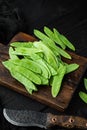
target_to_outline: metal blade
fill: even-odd
[[[47,115],[48,114],[34,111],[21,110],[17,110],[3,109],[3,112],[4,116],[8,122],[9,122],[14,125],[19,126],[35,126],[43,128],[46,128]]]

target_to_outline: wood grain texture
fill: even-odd
[[[56,98],[53,98],[51,94],[51,90],[50,86],[48,86],[40,87],[38,92],[33,92],[33,94],[31,95],[28,93],[23,85],[13,78],[12,77],[7,69],[2,65],[2,61],[4,61],[9,58],[8,52],[9,46],[5,46],[1,44],[0,45],[0,84],[13,90],[24,95],[36,100],[51,107],[60,111],[64,111],[68,106],[72,98],[75,91],[78,86],[80,81],[83,76],[83,75],[87,68],[87,60],[86,58],[75,54],[71,52],[68,52],[71,54],[72,58],[72,60],[64,59],[67,63],[77,63],[81,66],[77,70],[71,73],[66,75],[63,82],[60,93],[59,94]],[[24,33],[20,32],[11,40],[11,42],[16,41],[35,41],[36,39],[31,36],[28,35]]]

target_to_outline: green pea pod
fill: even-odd
[[[60,34],[61,35],[55,28],[53,29],[54,33],[54,37],[55,41],[58,45],[61,45],[59,46],[63,49],[66,49],[66,46],[65,45],[60,38]]]
[[[75,51],[75,48],[73,44],[63,35],[60,36],[60,37],[64,44],[69,48],[74,51]]]
[[[18,72],[22,74],[27,78],[33,82],[34,83],[40,85],[41,84],[41,80],[38,76],[38,75],[29,70],[25,68],[20,66],[16,66],[17,73]]]
[[[43,60],[38,54],[34,54],[29,57],[27,56],[24,58],[31,59],[38,64],[39,68],[41,69],[42,73],[41,73],[43,77],[48,78],[49,77],[49,73],[45,66],[43,65],[42,60]]]
[[[87,79],[85,77],[84,79],[84,84],[86,91],[87,89]]]
[[[16,47],[24,47],[29,48],[33,47],[33,42],[12,42],[10,45],[10,46],[18,48]]]
[[[36,62],[38,63],[40,68],[41,68],[42,72],[42,76],[46,78],[50,78],[51,74],[49,69],[46,65],[42,59],[38,59]]]
[[[84,101],[86,104],[87,102],[87,94],[81,91],[80,90],[79,95],[83,102]]]
[[[57,72],[58,74],[54,76],[53,77],[52,81],[51,82],[52,87],[51,90],[52,96],[55,97],[57,96],[59,92],[61,87],[62,81],[66,72],[66,66],[64,66],[61,64],[60,63],[60,67],[59,67]]]
[[[66,58],[71,59],[71,56],[65,51],[59,47],[55,45],[55,43],[50,39],[46,36],[44,36],[46,35],[41,32],[37,30],[34,30],[34,34],[41,39],[43,43],[49,47],[54,53],[54,54],[59,55],[59,54]]]
[[[35,61],[42,58],[40,56],[39,54],[35,54],[34,52],[34,54],[26,56],[24,56],[24,58],[31,59]]]
[[[56,44],[53,42],[55,41],[53,41],[43,33],[38,30],[34,30],[34,32],[35,36],[36,36],[40,39],[41,39],[44,44],[50,48],[51,48],[54,53],[54,54],[59,55],[58,51],[56,51],[55,47],[56,49]],[[55,49],[55,50],[54,51],[54,49]]]
[[[57,74],[57,71],[48,63],[44,60],[45,63],[48,67],[51,73],[51,77],[52,76]]]
[[[58,42],[61,43],[62,46],[62,44],[66,46],[72,50],[75,51],[75,48],[73,44],[63,35],[58,32],[59,31],[54,28],[53,31],[54,29],[55,38],[60,41]]]
[[[8,61],[4,61],[6,62],[3,62],[3,64],[10,72],[12,76],[13,77],[25,86],[25,87],[30,94],[32,94],[32,91],[37,91],[37,89],[35,85],[36,84],[34,84],[28,79],[23,75],[16,71],[15,72],[15,68],[13,66],[12,67]]]
[[[59,47],[55,45],[56,46],[54,46],[50,44],[49,43],[48,41],[48,45],[47,45],[47,41],[43,40],[43,43],[49,47],[51,50],[55,55],[56,56],[60,56],[60,55],[68,59],[71,59],[71,57],[66,51]]]
[[[65,51],[62,49],[58,47],[57,47],[56,51],[58,51],[60,55],[68,59],[72,59],[70,55],[71,54],[69,54]]]
[[[27,48],[23,47],[19,47],[17,48],[16,48],[14,52],[12,54],[21,55],[25,56],[24,55],[28,56],[29,55],[33,55],[34,53],[38,53],[43,51],[41,49],[33,48]]]
[[[14,50],[11,46],[9,49],[9,57],[12,59],[19,59],[17,55],[13,54],[14,52]]]
[[[44,43],[40,41],[41,42],[35,42],[33,43],[36,48],[38,49],[38,48],[42,49],[45,55],[45,60],[56,69],[58,67],[58,63],[57,58],[51,50],[51,49],[48,48]]]
[[[51,73],[47,65],[43,59],[39,59],[38,61],[37,59],[37,63],[44,66],[48,72],[48,77],[46,78],[50,78],[51,77]]]
[[[45,26],[44,29],[44,31],[48,37],[54,41],[54,34],[51,30],[50,28],[49,30],[49,28]]]
[[[27,59],[24,58],[22,59],[18,59],[12,60],[11,58],[10,62],[15,63],[13,64],[18,65],[25,68],[30,70],[36,73],[37,73],[41,74],[42,72],[42,71],[38,64],[34,61],[30,59],[25,58]]]
[[[51,44],[51,45],[55,45],[55,43],[47,36],[43,33],[38,30],[34,29],[34,33],[36,37],[37,37],[43,41],[43,40],[47,41],[47,44],[50,44],[48,42],[52,43]]]
[[[76,70],[77,68],[78,70],[79,65],[75,63],[71,63],[73,64],[67,64],[66,67],[66,74],[67,74]]]
[[[24,76],[23,75],[19,73],[14,71],[15,70],[11,70],[11,75],[17,80],[24,85],[27,91],[28,91],[31,95],[33,91],[37,91],[37,89],[34,83],[32,82]]]
[[[49,85],[49,79],[44,77],[40,74],[38,74],[38,75],[41,80],[41,85]]]
[[[29,70],[23,67],[16,65],[9,60],[10,61],[6,61],[5,60],[4,65],[8,67],[8,70],[10,68],[15,70],[16,73],[16,71],[24,76],[28,79],[35,83],[35,84],[39,84],[37,85],[41,84],[41,80],[36,74]]]

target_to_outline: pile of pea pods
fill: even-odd
[[[74,46],[64,35],[59,33],[57,29],[53,28],[53,30],[52,30],[45,26],[43,30],[45,31],[43,32],[42,32],[36,29],[34,29],[34,35],[36,36],[38,40],[33,42],[14,42],[10,44],[9,51],[9,59],[1,63],[9,70],[9,71],[12,77],[14,78],[18,81],[23,84],[27,91],[31,94],[34,92],[32,91],[39,91],[39,86],[43,87],[47,85],[47,86],[51,87],[51,93],[53,98],[54,98],[59,94],[63,79],[65,75],[69,73],[78,69],[79,65],[75,63],[69,64],[65,63],[62,59],[62,57],[66,58],[71,60],[72,58],[70,54],[66,51],[66,48],[68,48],[73,51],[75,51],[75,47]]]

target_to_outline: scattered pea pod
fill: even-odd
[[[81,91],[80,90],[79,95],[83,102],[87,104],[87,92],[85,92]],[[86,91],[87,91],[87,79],[85,77],[84,79],[84,86]]]

